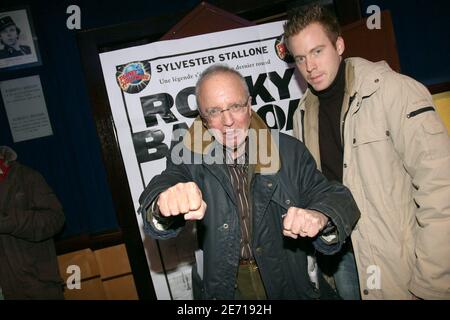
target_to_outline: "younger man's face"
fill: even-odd
[[[327,89],[336,77],[345,47],[343,39],[339,36],[335,44],[332,43],[321,24],[317,23],[312,23],[295,35],[288,38],[288,47],[293,57],[300,72],[306,81],[317,91],[321,91]]]

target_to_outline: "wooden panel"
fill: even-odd
[[[400,72],[400,64],[396,44],[392,21],[389,11],[381,11],[381,29],[375,29],[371,30],[367,28],[366,22],[366,18],[341,28],[346,47],[344,53],[344,57],[361,57],[374,62],[385,60],[393,70]]]
[[[93,252],[89,249],[86,249],[62,255],[58,257],[59,265],[61,274],[65,282],[70,274],[65,273],[69,265],[76,265],[80,267],[81,285],[81,289],[69,289],[65,287],[64,295],[67,300],[103,300],[118,299],[135,300],[139,299],[126,250],[125,245],[121,244]]]
[[[103,281],[103,285],[105,289],[106,296],[108,300],[137,300],[138,298],[136,291],[136,289],[132,275],[127,275],[121,277]]]
[[[125,246],[123,245],[119,245],[95,251],[94,253],[98,263],[101,278],[105,279],[131,273],[131,270]]]
[[[72,237],[58,240],[55,243],[56,250],[58,255],[59,255],[84,249],[89,248],[93,250],[96,250],[124,243],[121,230],[109,230],[109,231],[93,234],[82,234]]]
[[[177,39],[197,35],[227,30],[255,25],[255,23],[250,22],[228,12],[204,2],[199,5],[181,20],[162,37],[161,40]]]
[[[81,281],[81,289],[74,289],[70,290],[66,287],[64,291],[64,295],[66,300],[106,300],[107,296],[106,296],[103,284],[100,277],[88,280]]]
[[[61,276],[65,283],[70,275],[67,272],[67,267],[71,265],[76,265],[80,267],[81,275],[81,280],[88,279],[93,277],[100,276],[98,265],[94,253],[89,249],[85,249],[74,252],[58,256],[58,262]]]

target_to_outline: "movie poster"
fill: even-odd
[[[216,63],[226,64],[240,72],[246,79],[252,98],[252,107],[267,124],[269,128],[278,129],[288,134],[292,134],[292,116],[306,87],[283,43],[283,21],[174,40],[162,41],[99,54],[118,140],[134,204],[135,210],[140,206],[138,200],[146,184],[156,175],[165,169],[166,157],[172,144],[179,140],[177,129],[188,128],[198,115],[195,97],[195,86],[197,79],[203,70]],[[156,242],[144,235],[142,225],[142,218],[136,213],[153,281],[158,299],[192,299],[190,276],[190,267],[194,261],[196,248],[195,229],[192,225],[175,239]]]

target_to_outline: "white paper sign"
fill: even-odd
[[[41,84],[40,77],[37,75],[29,77],[10,80],[0,82],[0,88],[14,142],[18,142],[51,135],[53,134],[49,119]]]

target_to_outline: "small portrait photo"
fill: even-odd
[[[29,11],[26,9],[19,9],[21,10],[7,11],[0,11],[0,69],[6,68],[10,68],[32,64],[39,62],[39,60],[33,27],[29,15]]]

